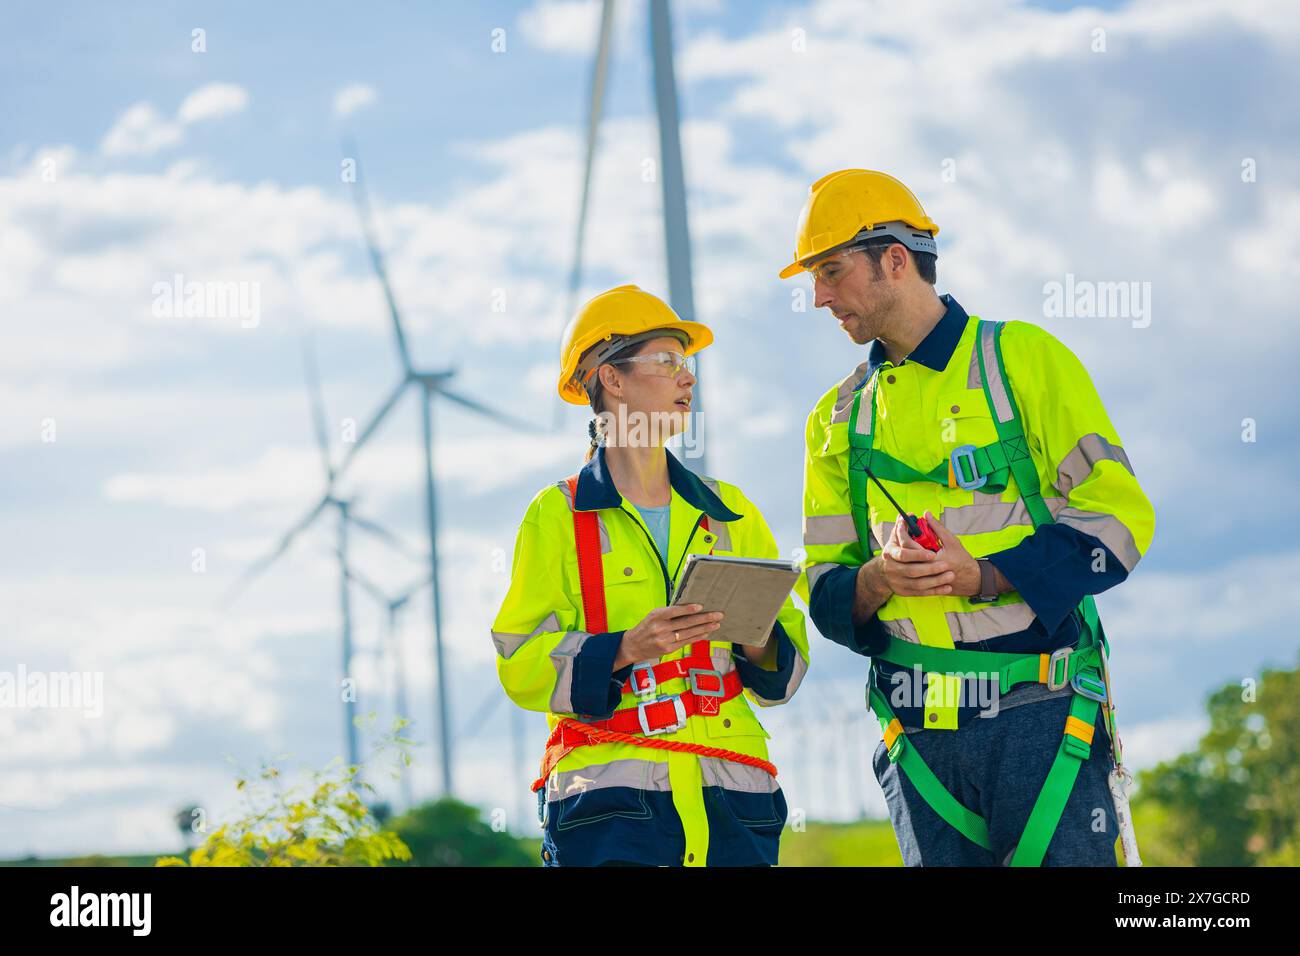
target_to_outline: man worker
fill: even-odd
[[[794,261],[779,274],[812,273],[815,306],[830,310],[855,345],[870,345],[865,361],[820,399],[807,418],[803,513],[806,563],[800,590],[822,635],[872,659],[867,698],[885,737],[873,760],[905,865],[1114,865],[1117,822],[1113,773],[1122,771],[1105,657],[1107,647],[1092,597],[1125,580],[1152,542],[1155,515],[1085,368],[1066,346],[1036,324],[980,321],[949,295],[936,295],[937,227],[906,185],[881,172],[853,169],[829,174],[813,184],[798,225]]]

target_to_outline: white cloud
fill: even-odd
[[[1130,727],[1120,723],[1118,736],[1122,743],[1125,767],[1134,772],[1151,767],[1194,749],[1200,739],[1209,729],[1209,719],[1202,713],[1191,712],[1140,724]]]
[[[546,51],[570,54],[580,54],[592,51],[597,37],[601,6],[600,0],[539,0],[519,15],[518,24],[520,30],[531,44]]]
[[[127,109],[112,126],[101,142],[101,150],[107,156],[151,155],[160,149],[177,144],[182,138],[182,131],[178,124],[164,120],[148,102],[140,102]]]
[[[341,117],[346,117],[359,110],[374,104],[377,99],[376,91],[370,85],[358,83],[347,86],[339,90],[335,96],[333,103],[334,115]]]
[[[227,83],[210,83],[198,89],[186,97],[178,110],[177,119],[181,122],[187,124],[218,118],[243,111],[250,100],[247,91],[239,85]]]
[[[245,109],[249,98],[247,92],[239,85],[224,83],[210,83],[189,94],[181,104],[174,120],[166,120],[149,101],[136,103],[121,114],[101,142],[100,151],[109,157],[150,156],[162,149],[179,144],[184,137],[184,126],[236,113]]]

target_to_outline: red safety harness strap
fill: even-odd
[[[607,615],[598,517],[594,511],[579,512],[575,505],[572,509],[578,560],[578,567],[584,610],[586,629],[589,633],[603,633],[607,631]],[[566,479],[572,504],[576,505],[578,475]]]

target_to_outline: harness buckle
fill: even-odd
[[[1107,689],[1104,681],[1096,677],[1090,676],[1081,671],[1072,678],[1071,684],[1075,692],[1086,698],[1090,699],[1102,704],[1107,704]]]
[[[633,667],[629,680],[633,694],[640,696],[648,695],[654,693],[657,687],[657,680],[655,676],[653,664],[638,664]],[[642,674],[646,675],[646,684],[642,687],[640,676]]]
[[[681,729],[686,724],[687,716],[680,694],[668,696],[660,696],[651,701],[646,701],[637,705],[637,711],[638,721],[644,735],[652,735],[671,732]],[[649,726],[646,707],[666,701],[673,701],[675,722],[661,727],[653,728]]]
[[[987,481],[987,476],[979,474],[978,468],[975,460],[976,446],[967,443],[952,450],[950,461],[953,477],[957,487],[972,491],[983,487]],[[963,471],[963,464],[965,464],[969,473],[969,478]]]
[[[1049,690],[1061,690],[1069,683],[1069,658],[1073,650],[1069,645],[1053,651],[1049,658],[1047,670],[1047,686]],[[1057,677],[1058,664],[1060,672],[1059,681]]]
[[[723,675],[716,670],[701,668],[695,668],[688,671],[687,678],[691,693],[705,697],[721,697],[725,695],[725,689]],[[716,689],[708,689],[700,686],[700,676],[708,678],[710,682],[715,681],[717,685]]]

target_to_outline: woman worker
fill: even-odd
[[[684,429],[695,380],[691,356],[713,341],[708,327],[680,319],[663,301],[631,284],[605,291],[584,305],[564,331],[559,393],[570,404],[590,404],[595,414],[586,464],[576,476],[547,485],[530,502],[517,535],[510,586],[493,627],[499,677],[508,695],[518,706],[547,713],[551,732],[536,789],[544,832],[541,855],[545,865],[774,865],[788,808],[767,757],[766,732],[749,707],[782,704],[794,694],[809,663],[804,617],[788,597],[763,648],[709,640],[722,615],[705,606],[667,607],[689,554],[778,558],[774,537],[757,507],[732,484],[694,475],[663,444]]]

